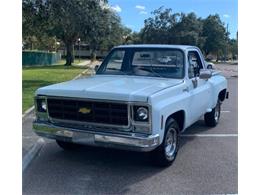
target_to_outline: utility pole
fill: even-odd
[[[81,39],[79,37],[78,40],[78,53],[79,63],[80,61],[80,43]]]
[[[226,62],[226,60],[228,53],[228,39],[225,41],[227,41],[225,49],[224,62]],[[226,31],[226,32],[228,36],[228,25],[229,25],[227,22]],[[228,38],[229,37],[227,37],[227,38]]]

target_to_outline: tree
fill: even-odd
[[[84,36],[92,28],[92,24],[100,21],[95,21],[96,15],[100,15],[99,8],[101,7],[100,0],[75,0],[71,1],[63,0],[23,0],[23,40],[29,40],[25,37],[35,37],[33,40],[40,42],[43,38],[50,37],[56,38],[60,40],[65,44],[66,50],[66,65],[70,65],[74,62],[73,47],[76,41],[80,36]]]
[[[100,0],[75,0],[71,1],[65,0],[50,0],[46,2],[48,5],[46,11],[50,13],[49,18],[50,26],[48,30],[50,35],[54,35],[58,38],[64,42],[66,49],[67,53],[66,58],[66,65],[71,65],[74,60],[73,51],[73,47],[75,43],[78,38],[84,36],[86,32],[90,32],[92,28],[94,28],[93,24],[95,24],[97,18],[96,16],[101,12],[97,12],[100,10]],[[98,36],[97,34],[93,36]]]
[[[132,44],[141,44],[142,42],[138,32],[133,32],[130,34],[130,38],[129,42]]]
[[[89,28],[86,32],[85,30],[85,35],[86,39],[89,43],[91,51],[92,60],[95,60],[96,56],[96,52],[98,49],[101,50],[105,50],[109,49],[115,45],[119,44],[124,43],[124,39],[128,32],[130,33],[128,29],[121,24],[121,20],[119,16],[112,10],[108,7],[98,7],[95,13],[100,13],[98,14],[94,14],[91,21],[90,22],[92,28]]]
[[[148,43],[155,44],[157,43],[166,44],[170,42],[169,32],[173,27],[176,23],[176,18],[179,14],[171,14],[172,9],[165,9],[164,11],[163,7],[161,7],[151,13],[155,16],[154,17],[150,17],[144,21],[144,27],[145,28],[141,29],[140,35],[140,39],[141,39],[143,43]]]
[[[56,51],[57,49],[57,41],[55,37],[51,37],[45,34],[46,35],[38,36],[28,36],[24,37],[23,42],[23,48],[26,49],[34,50],[35,49],[39,50]]]
[[[22,3],[22,22],[23,32],[22,30],[23,38],[24,38],[30,35],[31,36],[35,35],[34,34],[33,27],[33,21],[35,14],[35,10],[33,5],[34,5],[32,1],[28,0],[23,0]]]
[[[219,56],[222,52],[222,54],[226,52],[225,49],[225,48],[227,45],[228,35],[226,32],[226,30],[223,23],[222,23],[218,14],[215,15],[210,15],[204,20],[203,21],[203,30],[202,35],[207,38],[205,38],[205,43],[203,49],[206,55],[208,55],[210,52]]]
[[[54,47],[48,47],[42,43],[43,37],[47,42],[51,43],[48,38],[61,40],[64,44],[66,49],[66,65],[71,65],[74,59],[73,50],[75,44],[78,38],[89,43],[93,59],[95,59],[97,49],[104,49],[113,47],[114,45],[124,43],[124,37],[127,37],[129,30],[121,24],[121,19],[107,4],[107,0],[75,0],[71,1],[65,0],[23,0],[23,28],[26,29],[23,34],[23,40],[32,40],[25,37],[33,36],[34,39],[38,44],[33,43],[39,48],[45,47],[50,48]]]
[[[120,17],[114,13],[115,15],[112,17],[111,18],[109,30],[106,38],[105,39],[106,44],[106,49],[110,50],[113,46],[121,44],[127,44],[130,42],[131,36],[131,29],[128,28],[122,25]]]
[[[178,44],[193,45],[200,46],[202,41],[203,40],[201,36],[202,30],[202,22],[200,18],[199,20],[194,12],[187,14],[187,15],[183,13],[180,14],[180,18],[176,24],[177,25],[174,25],[170,31],[171,39],[174,44]]]
[[[173,11],[170,9],[164,9],[161,7],[153,12],[151,13],[155,16],[147,18],[144,22],[144,27],[140,33],[140,38],[143,43],[149,43],[172,44],[185,44],[198,45],[198,47],[202,41],[203,43],[203,38],[201,37],[202,31],[202,20],[195,15],[195,13],[183,14],[185,13],[170,13]]]
[[[198,18],[195,13],[190,13],[186,14],[182,13],[172,13],[172,9],[164,9],[161,6],[160,8],[152,12],[153,16],[148,18],[144,22],[144,26],[139,33],[136,39],[141,43],[169,44],[177,44],[194,45],[200,47],[203,52],[207,55],[210,53],[220,56],[225,54],[226,56],[227,52],[228,44],[233,44],[232,49],[236,45],[229,41],[229,34],[227,33],[223,23],[221,21],[219,15],[209,15],[206,19]]]
[[[23,0],[22,3],[22,25],[23,29],[22,33],[23,37],[23,43],[26,47],[31,49],[38,48],[42,48],[45,46],[41,43],[45,43],[47,35],[46,30],[49,27],[48,22],[48,14],[46,11],[46,1],[40,0]],[[47,40],[49,39],[48,37]]]
[[[229,51],[231,54],[232,55],[232,59],[237,60],[238,56],[238,41],[236,39],[233,39],[229,40]]]

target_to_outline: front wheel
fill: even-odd
[[[222,102],[218,101],[216,107],[212,109],[212,111],[208,113],[207,112],[204,116],[205,123],[207,126],[214,127],[218,124],[220,116],[221,110],[221,103]]]
[[[179,136],[178,138],[179,128],[178,124],[174,119],[170,119],[166,124],[165,133],[164,139],[161,145],[152,152],[152,157],[155,163],[160,166],[168,166],[172,164],[175,159],[176,158],[179,147]]]

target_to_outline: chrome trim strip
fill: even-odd
[[[56,126],[52,124],[35,121],[34,120],[33,125],[34,132],[40,136],[46,137],[51,139],[55,139],[67,141],[81,144],[99,146],[103,146],[107,147],[125,149],[139,151],[150,151],[156,148],[160,143],[159,134],[153,135],[146,135],[134,133],[129,133],[129,135],[118,134],[114,134],[107,132],[97,132],[74,129]]]

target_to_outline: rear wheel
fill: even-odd
[[[179,139],[178,135],[179,131],[179,127],[177,123],[174,119],[170,119],[167,123],[166,125],[166,129],[164,139],[161,145],[152,152],[152,157],[155,163],[160,166],[168,166],[172,164],[176,157],[179,147]]]
[[[208,113],[207,112],[204,116],[205,123],[207,126],[214,127],[218,124],[220,116],[221,110],[221,103],[222,102],[218,101],[216,107],[212,109],[212,111]]]
[[[208,69],[213,69],[212,65],[208,65],[207,68]]]
[[[57,140],[56,141],[56,142],[62,149],[67,150],[73,150],[78,148],[81,146],[79,144],[71,143],[73,142],[68,142]]]

